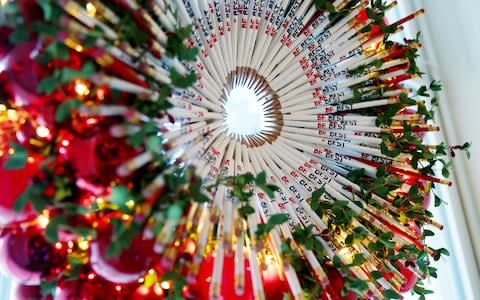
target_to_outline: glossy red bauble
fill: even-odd
[[[0,192],[1,190],[0,199],[0,224],[4,224],[13,221],[23,219],[24,217],[32,212],[31,206],[27,205],[26,209],[21,213],[15,212],[13,208],[17,199],[26,189],[34,176],[40,173],[39,166],[42,159],[38,156],[31,156],[23,169],[13,170],[5,170],[4,165],[8,158],[8,156],[4,156],[0,158]]]
[[[38,285],[42,275],[48,273],[55,260],[53,248],[46,240],[41,233],[39,228],[29,228],[23,232],[20,228],[12,231],[5,236],[0,241],[0,269],[23,284],[32,285]]]
[[[139,286],[135,291],[132,298],[134,300],[161,300],[165,298],[164,292],[160,285],[157,284],[150,287],[147,287],[143,285]]]
[[[254,296],[251,279],[251,274],[249,265],[249,261],[245,255],[244,262],[244,282],[245,284],[243,293],[237,294],[235,286],[235,254],[231,255],[224,255],[223,267],[222,269],[221,294],[224,299],[241,300],[254,299]],[[289,293],[288,283],[280,278],[277,270],[273,264],[269,264],[266,270],[263,270],[262,275],[263,285],[266,299],[282,299],[285,293]],[[195,295],[195,299],[210,299],[209,295],[211,283],[211,278],[213,270],[215,258],[211,255],[204,259],[201,265],[195,286],[192,290]]]
[[[53,300],[52,296],[42,297],[41,291],[41,287],[39,286],[18,285],[14,288],[15,290],[15,300]]]
[[[403,264],[399,262],[395,264],[399,267],[400,271],[405,278],[406,282],[401,286],[400,291],[401,292],[403,293],[411,290],[415,285],[417,281],[417,278],[415,274],[411,271]]]
[[[62,280],[60,281],[56,290],[54,299],[57,300],[125,300],[136,299],[132,297],[132,286],[126,285],[119,285],[108,282],[97,276],[91,271],[86,277],[75,281]]]
[[[132,242],[130,246],[122,251],[118,257],[104,258],[112,238],[112,226],[108,223],[100,225],[97,229],[97,239],[91,243],[90,250],[90,260],[92,268],[98,275],[111,282],[123,284],[130,283],[137,280],[147,272],[151,268],[155,265],[157,257],[153,250],[154,243],[154,239],[144,239],[140,233]]]
[[[12,96],[15,104],[19,106],[34,106],[39,107],[46,101],[46,97],[43,95],[39,95],[36,90],[41,79],[39,73],[37,72],[40,68],[33,55],[38,49],[39,43],[34,41],[18,44],[9,52],[7,59],[7,79],[11,87]]]
[[[338,271],[334,268],[326,268],[327,274],[330,283],[328,287],[322,293],[322,300],[357,300],[358,298],[355,293],[351,291],[346,295],[342,297],[342,289],[344,285],[344,279]]]
[[[124,139],[118,139],[111,136],[109,130],[104,129],[88,137],[82,137],[66,131],[61,134],[61,138],[58,147],[62,157],[71,164],[76,173],[77,177],[84,178],[92,182],[108,184],[119,177],[116,172],[118,166],[127,161],[134,156],[136,152],[132,147],[128,145]]]

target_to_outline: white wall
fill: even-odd
[[[442,266],[450,269],[446,272],[442,272],[436,285],[445,292],[440,298],[433,296],[431,299],[480,299],[479,263],[480,258],[480,153],[480,24],[478,16],[480,0],[461,0],[457,1],[445,0],[401,0],[413,9],[426,8],[426,14],[418,19],[416,25],[424,33],[422,41],[424,45],[425,56],[422,60],[422,67],[435,78],[442,81],[445,90],[441,93],[439,118],[446,141],[450,144],[462,144],[466,141],[473,142],[471,159],[467,161],[464,155],[459,155],[455,158],[453,175],[454,187],[448,190],[450,194],[449,204],[440,211],[440,218],[448,227],[444,235],[446,245],[454,256]],[[461,288],[452,294],[456,288]]]

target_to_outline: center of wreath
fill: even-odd
[[[239,68],[235,71],[231,72],[227,79],[227,83],[224,90],[222,98],[224,113],[224,125],[228,135],[240,141],[250,147],[256,147],[275,140],[280,133],[283,123],[282,115],[278,98],[265,79],[256,73],[253,69],[245,68]]]

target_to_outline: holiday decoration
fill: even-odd
[[[436,192],[437,185],[451,183],[433,171],[441,168],[443,177],[449,177],[447,155],[458,149],[468,150],[469,144],[455,146],[424,144],[425,134],[440,130],[434,123],[435,94],[441,87],[437,80],[426,86],[411,83],[422,74],[415,62],[420,44],[419,35],[393,43],[391,35],[402,34],[403,24],[422,14],[423,9],[397,21],[386,19],[386,12],[396,7],[397,1],[335,0],[210,0],[122,0],[108,1],[88,0],[2,0],[0,63],[1,68],[0,143],[2,194],[0,198],[2,269],[29,285],[45,299],[396,299],[409,290],[423,297],[429,293],[421,281],[437,274],[432,262],[449,253],[445,248],[433,249],[427,245],[431,227],[442,228],[428,209],[431,198],[436,206],[442,203]]]

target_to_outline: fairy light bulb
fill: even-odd
[[[80,96],[87,96],[89,93],[90,95],[90,90],[88,86],[84,81],[78,80],[76,82],[75,80],[75,85],[74,89],[76,94]]]
[[[42,228],[46,228],[48,226],[49,222],[49,217],[45,215],[41,214],[43,215],[41,215],[37,217],[37,221],[38,225]]]
[[[83,251],[85,251],[89,249],[89,241],[83,238],[78,241],[78,248]]]
[[[50,130],[46,127],[42,125],[36,128],[36,133],[38,137],[43,138],[47,138],[50,134]]]
[[[88,15],[92,17],[94,17],[96,13],[97,10],[95,6],[90,2],[89,1],[86,5],[86,10]]]
[[[172,285],[170,281],[163,281],[160,285],[162,289],[166,290],[170,289]]]

